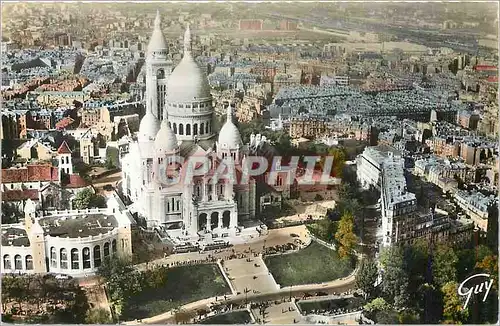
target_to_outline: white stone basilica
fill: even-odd
[[[248,146],[244,146],[239,132],[232,120],[232,110],[228,107],[227,120],[217,136],[213,128],[214,112],[209,84],[205,74],[195,61],[192,54],[190,30],[188,26],[184,36],[184,53],[181,62],[172,70],[172,64],[169,58],[168,45],[161,30],[161,20],[157,12],[152,36],[147,49],[146,66],[146,112],[141,121],[137,139],[130,144],[129,152],[122,160],[123,181],[122,186],[123,194],[133,202],[129,209],[145,219],[148,227],[165,229],[170,238],[185,242],[201,238],[207,239],[236,236],[242,233],[241,221],[252,220],[255,216],[256,195],[255,181],[251,179],[245,184],[238,184],[224,178],[215,184],[211,179],[214,171],[223,158],[232,157],[236,162],[236,173],[241,173],[240,164],[246,155]],[[195,177],[193,181],[167,185],[159,181],[160,166],[164,162],[171,162],[174,157],[188,159],[193,156],[204,156],[210,161],[211,170],[203,176]],[[179,166],[173,166],[174,173],[182,173]]]

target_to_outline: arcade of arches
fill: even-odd
[[[231,227],[230,222],[230,211],[226,210],[221,214],[218,212],[213,212],[209,215],[206,213],[201,213],[198,218],[198,231],[206,230],[207,231],[211,231],[215,229],[229,228]]]

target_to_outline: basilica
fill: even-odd
[[[122,160],[122,192],[132,203],[129,209],[146,222],[148,228],[162,229],[170,238],[183,243],[199,239],[214,239],[232,237],[245,233],[242,222],[255,219],[256,193],[255,181],[251,179],[243,184],[226,179],[215,182],[210,177],[223,158],[232,157],[236,163],[236,169],[241,171],[241,164],[248,152],[248,145],[243,144],[240,133],[232,120],[232,110],[230,105],[227,110],[227,120],[220,131],[214,130],[215,114],[207,76],[194,60],[190,30],[188,26],[185,32],[183,44],[183,58],[173,70],[168,45],[162,32],[160,15],[157,13],[151,38],[147,48],[146,65],[146,92],[145,96],[146,112],[141,121],[137,138],[130,144],[128,153]],[[204,156],[210,163],[210,171],[189,181],[169,185],[161,182],[162,164],[171,161],[175,156],[187,159],[194,156]]]

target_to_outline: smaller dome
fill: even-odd
[[[166,154],[171,153],[177,151],[179,147],[176,135],[175,134],[168,124],[169,123],[165,120],[161,122],[161,127],[156,136],[154,144],[155,149],[157,154]]]
[[[232,109],[230,105],[227,110],[228,110],[227,115],[227,120],[221,129],[219,133],[218,144],[223,148],[235,149],[242,146],[242,141],[240,133],[238,129],[232,120]]]
[[[145,116],[142,119],[140,123],[138,135],[138,140],[141,142],[154,141],[157,134],[160,129],[160,122],[151,112],[147,111]]]

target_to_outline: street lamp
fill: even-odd
[[[291,303],[292,293],[292,285],[290,285],[289,299]]]

